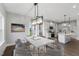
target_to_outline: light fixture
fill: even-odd
[[[35,18],[37,18],[38,14],[38,3],[34,3],[35,11]]]
[[[36,20],[33,20],[32,25],[36,25],[37,24]]]
[[[70,27],[72,25],[69,24],[68,26]]]
[[[38,3],[34,3],[35,11],[35,15],[33,20],[32,18],[32,24],[34,25],[43,23],[43,16],[38,16]]]
[[[32,25],[41,24],[43,23],[43,21],[42,17],[38,17],[37,19],[33,19],[32,24]]]
[[[79,15],[79,13],[76,14]]]
[[[65,22],[66,19],[66,16],[68,15],[64,15],[64,22]],[[65,23],[64,24],[63,22],[62,26],[67,26],[67,24]]]
[[[70,27],[71,26],[70,23],[70,16],[69,18],[69,22],[68,26]]]
[[[73,8],[76,8],[77,6],[78,5],[73,5]]]
[[[44,21],[40,18],[38,18],[37,23],[38,24],[42,23]]]

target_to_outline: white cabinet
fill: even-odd
[[[58,33],[58,40],[59,42],[64,44],[70,41],[71,41],[70,36],[69,35],[65,35],[65,33]]]

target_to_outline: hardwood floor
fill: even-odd
[[[11,45],[13,46],[7,46],[2,56],[13,56],[13,51],[15,47],[15,45]]]
[[[64,55],[67,56],[79,56],[79,40],[73,39],[72,40],[72,41],[66,44],[65,43],[64,50]]]

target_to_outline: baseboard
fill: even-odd
[[[2,56],[4,51],[6,47],[6,42],[4,41],[0,47],[0,56]]]
[[[79,37],[74,37],[74,39],[79,40]]]
[[[15,45],[15,43],[7,43],[7,46]]]

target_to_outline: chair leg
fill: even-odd
[[[14,56],[16,56],[15,50],[14,48],[13,55]]]
[[[47,51],[46,50],[46,46],[44,46],[45,54]]]

